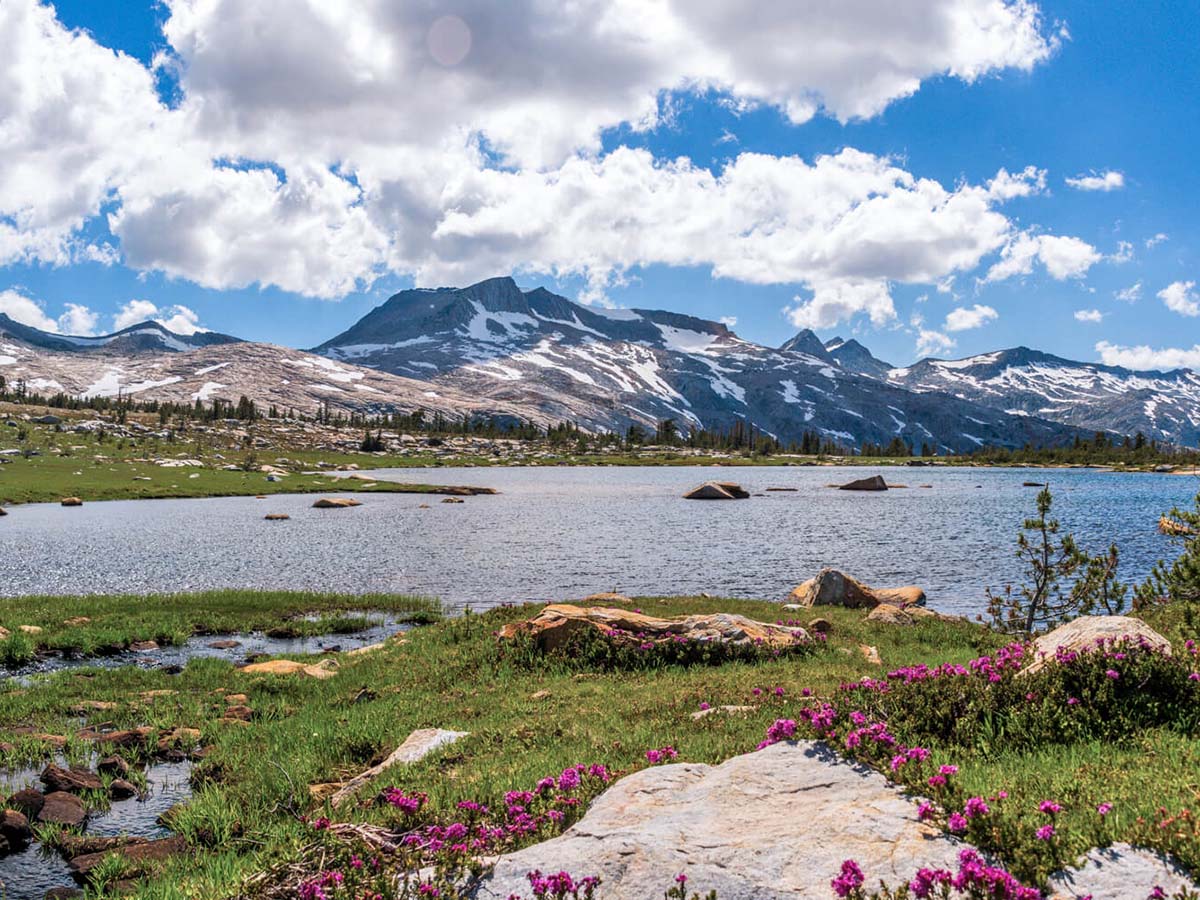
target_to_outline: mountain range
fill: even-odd
[[[1190,445],[1200,444],[1200,375],[1192,371],[1142,372],[1068,360],[1020,347],[958,360],[925,359],[903,369],[880,360],[855,339],[825,341],[805,329],[776,349],[743,340],[723,324],[658,309],[599,309],[574,302],[541,288],[523,292],[511,278],[493,278],[468,287],[406,290],[394,295],[345,331],[307,352],[205,332],[181,336],[152,321],[104,337],[73,337],[41,332],[0,315],[0,374],[37,392],[185,400],[250,397],[261,404],[312,412],[319,403],[369,412],[422,409],[452,415],[495,415],[545,424],[570,420],[589,430],[618,430],[672,418],[679,428],[729,429],[740,421],[789,442],[809,431],[849,447],[895,439],[945,452],[982,447],[1058,444],[1100,431]]]

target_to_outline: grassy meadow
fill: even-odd
[[[902,666],[967,661],[997,651],[1005,638],[971,623],[930,621],[907,627],[866,622],[862,611],[822,608],[819,614],[833,625],[828,638],[807,655],[749,662],[607,671],[570,659],[534,659],[499,650],[495,633],[504,623],[532,616],[534,606],[447,619],[406,633],[372,654],[340,654],[337,675],[327,679],[245,674],[223,660],[195,659],[178,674],[142,669],[76,669],[7,688],[0,696],[0,739],[7,767],[46,758],[50,748],[27,731],[65,736],[68,755],[82,759],[88,748],[76,736],[81,727],[102,722],[119,729],[150,725],[158,734],[180,726],[198,729],[206,752],[194,771],[196,794],[170,820],[193,850],[138,881],[132,896],[147,900],[239,897],[252,874],[297,857],[313,836],[302,815],[393,825],[395,810],[374,801],[380,789],[392,785],[430,795],[424,815],[433,821],[451,818],[459,800],[501,805],[505,791],[525,789],[573,764],[602,764],[618,775],[646,766],[645,750],[673,745],[682,761],[713,763],[753,750],[772,723],[803,708],[837,691],[840,685]],[[971,748],[928,744],[936,762],[954,762],[963,784],[986,795],[1005,789],[1011,797],[997,814],[1006,828],[1029,829],[1037,818],[1036,803],[1050,795],[1063,804],[1054,859],[1066,860],[1092,846],[1096,804],[1113,803],[1106,838],[1157,842],[1200,872],[1200,833],[1187,817],[1165,830],[1146,826],[1197,804],[1200,747],[1193,735],[1165,725],[1117,740],[1082,739],[1019,749],[1007,747],[1003,736]],[[309,595],[207,594],[145,602],[132,598],[35,598],[0,606],[0,623],[15,622],[14,613],[45,626],[47,647],[63,639],[52,620],[85,614],[94,620],[85,627],[118,634],[122,609],[157,610],[157,626],[124,626],[126,636],[268,627],[301,611],[331,615],[349,608],[408,609],[423,617],[431,612],[402,598],[321,598]],[[394,769],[360,792],[357,801],[332,812],[310,794],[310,786],[345,780],[382,759],[414,729],[432,727],[470,732],[470,736],[419,763]],[[642,598],[633,605],[654,616],[726,611],[775,622],[781,614],[778,604],[701,598]],[[1030,877],[1045,872],[1047,859],[1024,856],[1029,842],[1019,842],[1004,862]],[[1153,623],[1180,645],[1195,623],[1164,615]],[[230,695],[243,695],[252,712],[248,725],[225,719]],[[692,719],[701,704],[752,706],[751,712]],[[875,646],[884,666],[870,664],[861,646]]]

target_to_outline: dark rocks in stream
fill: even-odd
[[[144,871],[148,865],[161,862],[173,856],[188,852],[187,841],[179,835],[165,838],[127,845],[121,851],[121,856],[131,871],[138,873]],[[109,853],[105,851],[76,857],[68,862],[73,877],[80,882],[86,882],[90,873],[108,857]]]
[[[5,809],[0,814],[0,852],[7,852],[20,849],[28,845],[32,837],[32,833],[27,816],[21,812],[11,809]]]
[[[114,755],[109,755],[99,760],[96,765],[96,768],[99,773],[112,775],[117,778],[123,778],[127,776],[130,770],[129,763],[121,757]]]
[[[40,791],[30,788],[25,788],[13,794],[8,801],[9,807],[22,813],[29,819],[37,819],[45,803],[45,798]]]
[[[43,805],[37,817],[37,821],[44,824],[55,824],[70,827],[81,826],[87,817],[87,812],[80,798],[70,792],[56,791],[45,795]]]
[[[50,792],[62,792],[79,793],[86,790],[102,790],[103,784],[99,776],[85,768],[77,767],[66,769],[50,763],[41,774],[40,779]]]

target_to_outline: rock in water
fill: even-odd
[[[83,823],[87,817],[85,808],[81,800],[73,794],[61,791],[56,791],[45,795],[43,805],[37,816],[38,821],[45,824],[56,824],[70,827],[77,826]]]
[[[684,495],[684,499],[701,500],[719,500],[746,499],[751,495],[737,483],[709,481],[693,489]]]
[[[312,504],[312,508],[323,509],[336,509],[354,507],[362,505],[360,502],[352,498],[339,498],[320,498]]]
[[[839,490],[858,491],[884,491],[888,490],[888,486],[882,476],[877,475],[867,478],[859,479],[843,485],[839,486]]]
[[[67,497],[60,500],[61,506],[68,507],[75,507],[84,505],[82,499],[75,497]]]
[[[926,597],[923,590],[915,586],[873,589],[837,570],[827,568],[821,570],[816,577],[797,586],[788,596],[789,603],[804,607],[826,605],[853,608],[873,608],[883,603],[903,607],[924,605]]]
[[[704,894],[714,889],[721,900],[829,900],[831,879],[838,874],[842,861],[851,857],[861,865],[869,885],[882,879],[893,885],[905,884],[921,866],[956,869],[961,844],[918,820],[917,806],[880,774],[845,761],[822,742],[778,743],[716,766],[685,763],[648,768],[621,779],[595,800],[583,819],[559,837],[502,857],[476,893],[477,900],[523,895],[529,889],[526,874],[532,870],[601,876],[603,896],[612,900],[644,900],[672,888],[675,874],[687,874],[689,888]]]
[[[552,652],[564,646],[574,634],[590,629],[613,640],[631,640],[639,644],[646,642],[670,642],[681,638],[739,645],[754,644],[766,647],[785,647],[810,639],[805,629],[758,622],[740,615],[721,613],[662,619],[623,609],[604,607],[581,607],[569,604],[553,604],[546,607],[534,619],[505,625],[500,632],[501,639],[510,639],[520,634],[531,634],[539,650]]]
[[[1023,671],[1027,673],[1036,672],[1055,659],[1057,650],[1062,647],[1065,651],[1078,652],[1096,649],[1098,642],[1118,640],[1127,637],[1168,654],[1172,651],[1170,641],[1139,619],[1125,616],[1092,615],[1077,618],[1041,636],[1034,641],[1033,660]]]

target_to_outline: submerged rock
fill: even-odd
[[[1125,616],[1091,615],[1081,617],[1058,627],[1034,640],[1033,661],[1023,671],[1029,674],[1038,671],[1055,658],[1059,648],[1069,652],[1080,652],[1096,649],[1099,643],[1129,638],[1170,655],[1171,648],[1170,641],[1141,620]]]
[[[797,586],[788,596],[789,603],[801,607],[808,607],[826,605],[853,608],[873,608],[881,604],[888,604],[904,608],[924,605],[926,597],[923,590],[915,586],[908,586],[896,588],[871,588],[835,569],[827,568],[821,570],[816,577]]]
[[[721,500],[744,499],[749,498],[750,494],[737,483],[710,481],[695,487],[684,495],[684,499],[699,500]]]
[[[842,861],[851,857],[861,865],[868,883],[905,884],[921,866],[954,869],[963,845],[918,818],[917,805],[880,774],[842,760],[830,747],[818,742],[779,743],[715,766],[685,763],[647,768],[620,780],[594,801],[583,819],[559,837],[502,857],[475,895],[480,900],[521,895],[528,890],[527,872],[534,870],[600,876],[604,896],[616,900],[640,900],[666,892],[677,872],[687,875],[687,887],[704,894],[713,889],[722,900],[829,900],[831,879],[838,874]]]
[[[760,622],[735,614],[719,613],[662,619],[623,609],[604,607],[581,607],[569,604],[551,604],[530,621],[506,624],[500,631],[501,639],[510,639],[522,634],[531,635],[540,651],[553,651],[564,646],[571,637],[588,629],[614,640],[632,639],[641,644],[646,642],[661,643],[680,639],[735,644],[756,644],[765,647],[785,647],[810,638],[803,628],[781,626]]]

